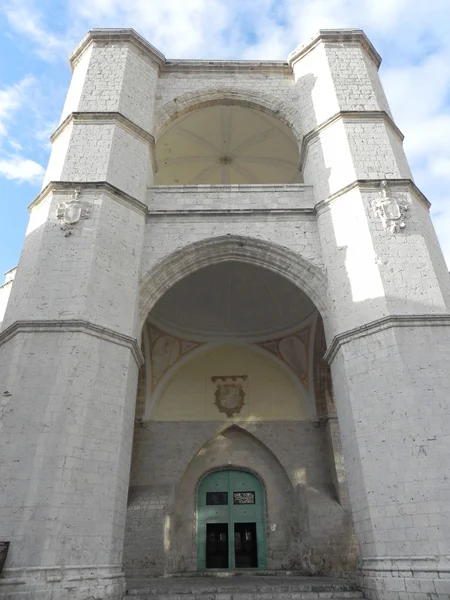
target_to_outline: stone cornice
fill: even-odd
[[[346,344],[355,339],[375,334],[384,330],[395,327],[429,327],[433,326],[446,327],[450,327],[450,314],[425,314],[421,315],[389,315],[336,335],[332,340],[323,358],[330,364],[331,364],[342,345]]]
[[[162,73],[206,73],[210,72],[231,73],[277,73],[284,76],[293,76],[292,68],[285,61],[262,61],[240,60],[223,61],[219,60],[166,60]]]
[[[132,44],[157,64],[160,69],[165,64],[166,60],[164,55],[141,36],[133,29],[129,28],[96,28],[88,31],[88,32],[70,56],[69,59],[72,71],[86,49],[93,43],[127,43]]]
[[[146,215],[148,210],[146,204],[109,183],[105,181],[93,182],[61,181],[51,181],[46,186],[33,201],[28,207],[29,211],[36,207],[49,193],[72,193],[76,190],[91,192],[99,190],[104,192],[115,201],[139,213]]]
[[[325,199],[318,202],[315,206],[316,215],[328,208],[331,203],[354,189],[366,189],[380,192],[381,184],[386,179],[360,179],[353,182],[342,188]],[[387,179],[389,188],[405,189],[406,188],[410,190],[425,207],[428,211],[431,205],[428,200],[411,179]]]
[[[404,136],[391,117],[386,111],[380,111],[341,111],[333,115],[328,119],[304,135],[302,139],[300,154],[300,170],[302,170],[306,159],[309,144],[313,140],[318,137],[323,130],[341,120],[353,120],[362,122],[367,121],[372,122],[378,120],[383,121],[392,131],[396,135],[400,141],[403,141]]]
[[[288,55],[288,64],[292,67],[294,63],[301,59],[307,54],[316,48],[320,43],[339,44],[358,44],[363,47],[371,59],[375,64],[378,69],[382,59],[364,32],[360,29],[322,29],[308,42],[300,46]]]
[[[143,364],[144,358],[141,350],[136,338],[122,334],[111,329],[100,326],[84,320],[72,319],[65,320],[23,320],[17,321],[2,331],[0,333],[0,347],[19,333],[43,333],[53,332],[62,333],[69,332],[84,333],[98,338],[127,348],[131,351],[138,366]]]
[[[149,209],[148,213],[149,217],[167,217],[200,216],[257,216],[264,215],[268,216],[287,215],[293,215],[304,214],[315,215],[315,210],[312,208],[305,208],[300,207],[291,209],[275,208],[236,209],[198,209],[198,208],[174,210],[153,210]]]
[[[152,135],[119,112],[71,112],[57,128],[51,136],[49,140],[53,143],[67,126],[72,123],[77,123],[81,122],[89,124],[105,123],[109,124],[113,123],[118,124],[124,129],[131,133],[154,148],[155,141]]]
[[[239,193],[247,194],[250,192],[300,192],[298,193],[312,192],[313,186],[308,184],[294,184],[242,184],[234,185],[212,184],[186,185],[150,186],[147,189],[154,193],[172,193],[179,194],[180,192],[187,193],[228,193],[232,194]]]

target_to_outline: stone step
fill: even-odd
[[[292,592],[254,593],[250,592],[229,594],[225,593],[211,594],[205,593],[179,594],[156,594],[148,593],[142,590],[134,589],[129,589],[123,599],[144,600],[361,600],[365,598],[360,591],[346,592],[335,591],[331,592]]]
[[[124,600],[128,598],[135,600],[357,600],[365,598],[352,581],[313,577],[244,575],[228,576],[192,577],[180,577],[141,579],[133,579],[128,581],[128,588]]]

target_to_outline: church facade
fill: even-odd
[[[0,335],[0,541],[11,542],[0,580],[0,598],[72,600],[121,599],[128,578],[212,571],[298,572],[307,576],[356,578],[368,599],[377,600],[449,599],[450,589],[450,488],[448,476],[450,413],[450,277],[429,216],[429,202],[415,185],[377,72],[382,59],[361,30],[324,30],[281,62],[169,60],[131,29],[91,30],[71,55],[72,79],[41,192],[29,207],[30,220],[16,274],[10,273],[2,292],[9,295]]]

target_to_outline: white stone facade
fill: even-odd
[[[361,565],[360,582],[370,600],[442,600],[450,598],[450,489],[448,482],[450,411],[450,278],[431,222],[428,203],[413,182],[402,147],[402,136],[392,119],[377,73],[381,58],[360,30],[325,30],[290,55],[288,62],[169,61],[132,30],[98,30],[91,30],[71,57],[73,77],[58,129],[53,136],[53,149],[41,195],[30,205],[30,222],[0,334],[0,537],[12,543],[0,584],[0,598],[87,600],[92,597],[119,600],[124,590],[123,551],[139,368],[144,360],[140,343],[143,325],[152,308],[169,288],[198,269],[227,261],[249,263],[280,274],[308,295],[323,319],[352,512]],[[155,148],[162,131],[174,120],[197,109],[220,104],[245,106],[280,120],[290,128],[297,142],[304,184],[202,185],[157,186],[154,181]],[[339,434],[329,425],[338,481],[343,473],[338,457]],[[164,426],[155,424],[136,437],[164,436]],[[344,515],[346,483],[341,488]],[[388,181],[385,197],[381,184]]]

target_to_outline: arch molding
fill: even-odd
[[[301,129],[301,116],[295,104],[288,104],[278,97],[245,88],[209,88],[209,89],[193,92],[188,92],[167,102],[156,111],[154,133],[156,141],[161,133],[173,120],[194,110],[218,104],[233,105],[238,105],[259,110],[277,118],[290,127],[299,144],[299,150],[303,136]]]
[[[204,267],[222,262],[230,261],[243,262],[268,269],[286,278],[308,295],[314,303],[325,321],[327,312],[327,287],[325,274],[320,269],[293,251],[283,246],[259,239],[233,235],[225,235],[192,243],[173,252],[159,261],[142,277],[140,287],[140,315],[139,330],[142,330],[143,325],[151,309],[167,290],[188,275]]]

